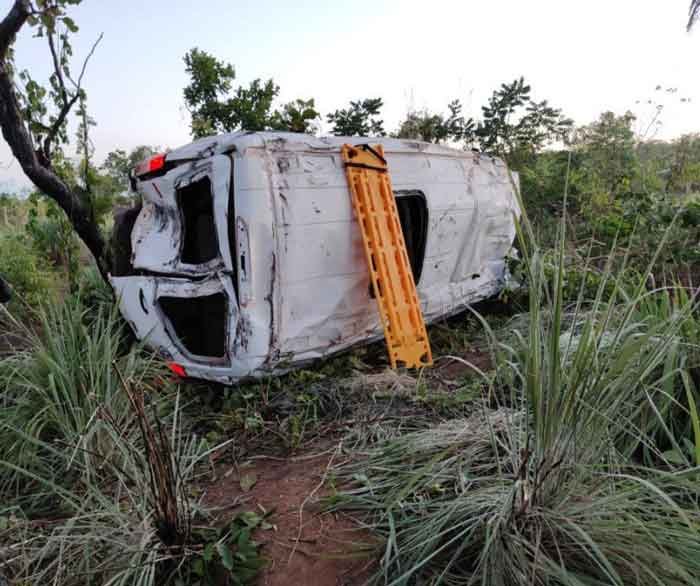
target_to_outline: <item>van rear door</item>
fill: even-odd
[[[232,284],[227,276],[221,274],[203,280],[149,276],[111,277],[111,283],[116,292],[121,312],[127,319],[138,338],[144,340],[166,358],[184,367],[189,376],[202,376],[226,381],[231,374],[231,367],[236,365],[238,369],[245,369],[245,365],[234,358],[238,351],[237,340],[232,339],[232,333],[238,330],[239,313]]]
[[[187,276],[206,276],[220,271],[234,273],[229,234],[228,218],[231,189],[231,159],[224,155],[218,155],[213,157],[179,165],[162,176],[139,183],[139,191],[142,195],[143,205],[132,231],[133,266],[137,270],[163,274]]]

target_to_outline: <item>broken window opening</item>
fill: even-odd
[[[163,296],[158,299],[159,304],[169,323],[180,345],[189,353],[194,356],[216,359],[223,359],[226,354],[226,332],[228,324],[227,316],[228,308],[227,299],[225,293],[216,293],[211,295],[196,297],[171,297]]]
[[[423,268],[427,238],[428,222],[428,214],[427,201],[423,192],[416,190],[401,190],[394,193],[400,223],[415,284],[419,283]],[[369,288],[369,294],[372,299],[376,298],[371,282]]]
[[[428,212],[426,196],[420,190],[401,190],[394,192],[401,226],[415,284],[419,283],[423,268],[428,230]]]
[[[178,205],[181,211],[183,223],[183,233],[181,253],[181,263],[197,265],[211,261],[219,255],[218,242],[214,214],[212,187],[209,177],[206,177],[177,190]]]

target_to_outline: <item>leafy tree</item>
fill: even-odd
[[[695,133],[683,135],[672,143],[672,159],[668,181],[668,190],[685,193],[689,193],[696,186],[700,186],[700,134]]]
[[[184,88],[184,99],[192,118],[191,129],[193,137],[197,138],[220,132],[229,132],[237,130],[247,130],[254,131],[270,129],[307,132],[311,124],[319,115],[315,109],[313,100],[297,100],[285,105],[281,111],[272,111],[273,102],[279,93],[279,88],[272,79],[265,81],[257,79],[250,83],[248,87],[238,87],[234,89],[235,71],[234,67],[197,48],[193,48],[184,57],[186,71],[190,78],[190,83]]]
[[[645,189],[633,125],[636,117],[629,112],[619,116],[611,112],[605,112],[593,123],[577,129],[572,142],[574,151],[582,160],[580,171],[572,180],[580,194],[579,199],[580,206],[588,225],[599,238],[611,240],[616,237],[625,238],[631,234],[637,221],[648,213],[651,203],[649,193]]]
[[[494,92],[487,105],[482,107],[482,119],[475,131],[475,136],[482,150],[504,157],[513,168],[518,168],[523,162],[547,145],[558,140],[563,140],[571,129],[573,121],[563,116],[560,109],[552,108],[547,101],[535,102],[530,97],[531,88],[522,77],[508,84],[502,84],[501,88]]]
[[[642,191],[660,193],[668,190],[671,184],[671,172],[670,170],[674,160],[674,152],[675,148],[673,143],[655,139],[640,141],[638,136],[638,140],[636,148],[637,156],[639,161],[641,188]]]
[[[230,91],[235,77],[235,70],[233,66],[218,60],[213,56],[197,48],[193,48],[184,57],[185,69],[190,78],[190,84],[186,86],[183,93],[186,105],[192,116],[191,128],[193,137],[199,137],[219,131],[228,130],[230,119],[227,96]]]
[[[449,115],[444,115],[430,112],[426,110],[414,112],[409,112],[406,118],[401,124],[396,134],[396,138],[416,139],[433,143],[439,143],[449,140],[458,142],[472,136],[474,129],[474,123],[472,119],[467,120],[461,115],[462,105],[459,100],[455,100],[448,104]]]
[[[563,205],[563,200],[568,180],[568,199],[567,208],[571,213],[578,210],[579,183],[577,179],[581,174],[582,157],[579,153],[566,150],[548,150],[540,153],[519,170],[520,187],[525,207],[532,216],[536,218],[540,217],[544,214],[558,213]]]
[[[145,145],[141,145],[134,148],[128,153],[122,149],[117,149],[108,153],[101,167],[106,177],[112,182],[114,191],[119,194],[123,193],[129,190],[129,182],[130,172],[141,162],[160,151],[159,147]]]
[[[106,275],[109,264],[109,254],[93,212],[89,190],[80,191],[68,185],[54,167],[54,159],[68,141],[66,126],[68,116],[74,108],[85,101],[85,93],[82,84],[87,64],[101,38],[97,39],[76,76],[71,67],[72,48],[69,37],[79,29],[67,13],[69,7],[79,4],[81,0],[14,0],[8,12],[0,22],[0,126],[4,138],[26,175],[38,189],[57,204],[66,216],[72,227],[94,256],[102,274]],[[34,36],[45,39],[52,71],[45,86],[34,80],[28,71],[17,72],[14,62],[14,47],[17,34],[26,26],[34,28]]]
[[[228,130],[264,130],[269,127],[272,104],[279,91],[279,87],[275,85],[272,79],[263,82],[257,79],[250,83],[249,88],[238,87],[229,103],[230,108]]]
[[[639,162],[633,128],[635,117],[630,111],[619,117],[611,112],[604,112],[596,122],[578,129],[573,137],[573,147],[584,155],[583,164],[588,184],[586,187],[589,192],[603,193],[613,197],[632,190],[634,179],[638,176]]]
[[[372,98],[353,102],[350,102],[350,107],[346,109],[340,109],[327,115],[328,122],[333,125],[331,132],[337,136],[384,136],[383,120],[378,116],[383,104],[382,98]]]
[[[315,102],[313,98],[308,100],[298,99],[283,105],[281,109],[273,113],[270,122],[270,128],[273,130],[280,130],[301,133],[312,134],[316,132],[315,123],[319,118],[319,114],[315,107]]]

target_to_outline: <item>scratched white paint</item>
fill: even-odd
[[[454,313],[501,290],[506,276],[505,261],[515,235],[514,219],[519,211],[505,164],[489,156],[413,141],[351,137],[316,137],[286,133],[234,133],[200,140],[169,153],[166,161],[181,163],[162,177],[138,183],[144,206],[132,233],[133,262],[140,276],[112,278],[112,284],[120,296],[120,309],[139,337],[167,357],[184,366],[190,375],[226,383],[280,372],[383,335],[375,301],[369,297],[369,278],[358,225],[355,220],[340,154],[342,144],[379,143],[383,144],[395,192],[421,191],[428,205],[428,232],[423,271],[417,287],[426,322]],[[229,300],[227,356],[217,364],[189,355],[174,337],[157,301],[164,294],[185,297],[224,292]],[[186,265],[179,260],[182,226],[175,193],[178,185],[198,178],[207,173],[213,184],[219,257],[203,265]],[[235,218],[227,217],[232,174]],[[235,224],[236,242],[229,246],[228,223]]]
[[[228,156],[219,155],[177,167],[161,177],[140,183],[139,188],[143,206],[132,232],[133,266],[137,269],[164,274],[190,275],[197,276],[211,274],[220,270],[231,270],[232,262],[228,240],[228,223],[227,213],[230,189],[231,169],[231,162]],[[207,263],[196,265],[180,262],[180,245],[183,235],[182,225],[175,191],[208,176],[212,183],[219,255]]]

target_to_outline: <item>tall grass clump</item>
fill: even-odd
[[[196,436],[181,415],[179,392],[159,362],[139,348],[125,345],[124,330],[115,308],[103,301],[87,309],[79,297],[69,297],[64,304],[43,310],[37,330],[26,328],[23,351],[0,358],[0,582],[9,578],[20,584],[50,583],[65,586],[88,584],[133,585],[244,583],[255,575],[262,562],[250,534],[257,521],[249,516],[222,526],[214,525],[192,487],[198,477],[207,472],[208,455],[219,448]]]
[[[114,307],[104,307],[94,316],[90,316],[81,303],[71,296],[62,304],[49,307],[39,314],[39,328],[25,327],[26,345],[22,350],[0,360],[0,457],[6,468],[0,479],[0,494],[6,499],[18,499],[26,506],[52,506],[54,491],[33,482],[27,472],[63,485],[70,485],[78,480],[75,476],[79,471],[86,476],[80,480],[88,484],[98,479],[105,460],[122,457],[115,450],[115,429],[123,430],[123,441],[134,442],[138,430],[128,424],[133,415],[115,369],[156,398],[167,384],[160,367],[136,347],[124,353],[122,325]]]
[[[640,320],[648,327],[676,320],[680,321],[679,330],[669,347],[664,364],[660,384],[647,404],[640,424],[652,439],[655,446],[664,451],[664,456],[673,463],[683,465],[700,465],[700,414],[698,410],[700,403],[700,320],[698,316],[698,295],[679,283],[656,290],[644,296],[637,305],[635,319]],[[645,450],[645,460],[653,463],[653,455]]]
[[[409,434],[369,449],[338,473],[352,485],[333,499],[333,506],[363,513],[371,527],[386,537],[376,584],[480,584],[484,586],[555,585],[695,585],[700,571],[700,522],[698,468],[672,466],[647,426],[676,371],[668,366],[695,303],[690,302],[663,320],[646,320],[638,310],[649,294],[644,277],[632,289],[612,274],[612,254],[593,299],[580,295],[571,308],[564,305],[564,233],[561,229],[557,251],[558,269],[548,277],[544,253],[520,233],[529,288],[529,310],[524,330],[503,341],[482,321],[490,337],[497,366],[488,397],[469,419],[449,422],[430,430]],[[658,465],[646,467],[638,457],[641,445]]]

